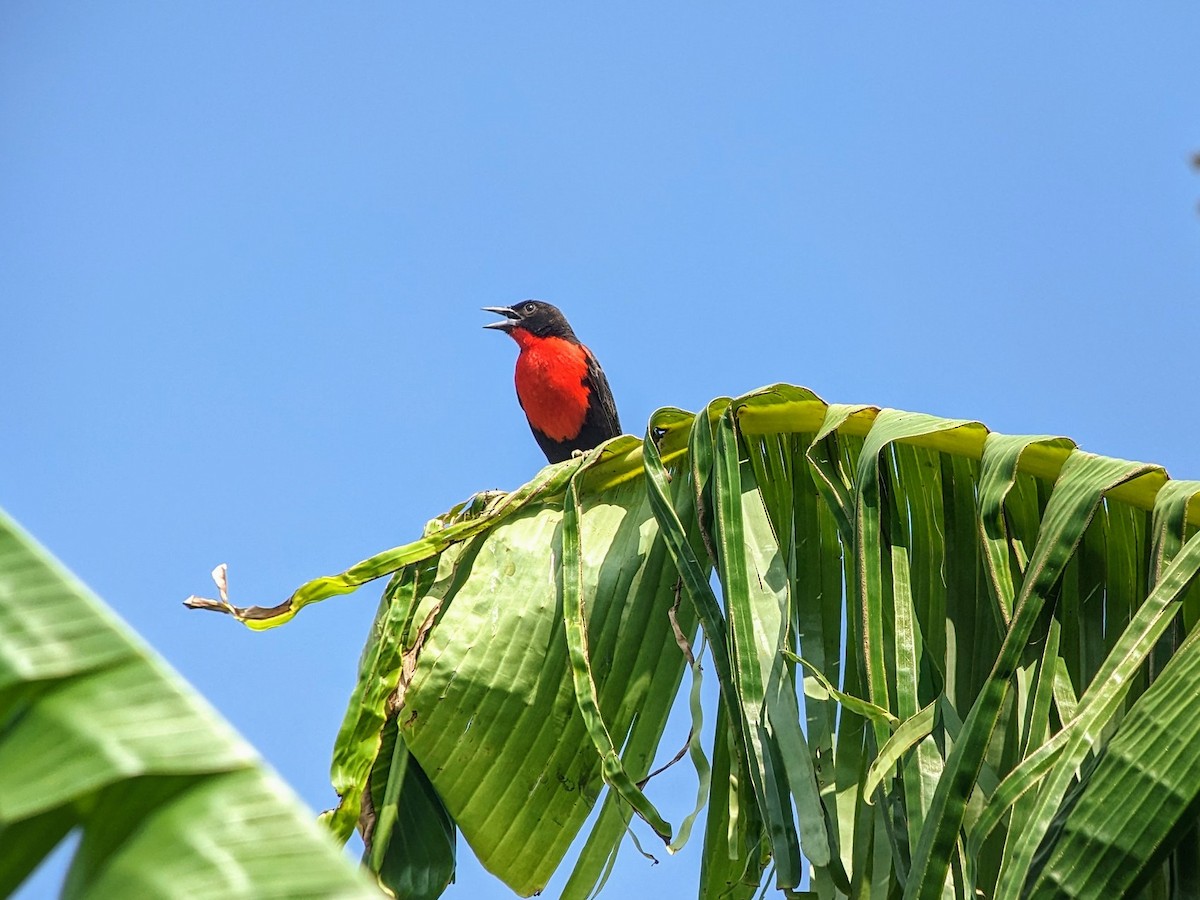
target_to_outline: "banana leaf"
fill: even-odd
[[[71,831],[80,834],[61,893],[64,898],[146,897],[159,898],[298,896],[379,897],[379,891],[350,865],[297,799],[242,738],[86,588],[8,517],[0,512],[0,896],[8,896]]]
[[[1195,882],[1195,819],[1200,773],[1187,746],[1163,753],[1153,738],[1198,717],[1188,630],[1199,616],[1196,483],[1170,481],[1161,467],[1096,456],[1059,437],[996,435],[979,423],[863,406],[829,405],[807,389],[776,384],[739,398],[720,398],[696,415],[672,408],[654,413],[642,441],[622,436],[576,459],[547,467],[516,492],[480,494],[430,522],[419,539],[302,586],[281,604],[264,608],[190,597],[193,606],[230,613],[252,628],[275,627],[313,603],[390,576],[336,747],[332,777],[341,802],[326,822],[340,840],[359,827],[368,845],[366,864],[399,896],[435,896],[453,876],[455,828],[487,867],[523,896],[543,889],[598,801],[604,805],[567,882],[566,897],[586,897],[602,883],[629,828],[673,852],[707,802],[701,897],[749,897],[759,888],[824,897],[1016,896],[1054,884],[1096,884],[1080,863],[1125,867],[1129,884],[1162,894]],[[703,747],[695,726],[684,753],[696,774],[696,809],[680,824],[663,818],[651,773],[669,714],[690,671],[690,711],[697,727],[706,713],[695,701],[701,658],[707,658],[720,689],[713,744]],[[1117,856],[1100,853],[1113,834],[1101,826],[1121,803],[1138,831]],[[1129,800],[1160,793],[1172,816],[1154,823]]]

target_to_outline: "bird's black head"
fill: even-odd
[[[570,340],[577,340],[572,329],[560,310],[551,304],[536,300],[525,300],[511,307],[484,307],[484,311],[495,313],[505,317],[504,321],[491,323],[483,327],[497,329],[509,334],[517,329],[525,330],[537,337],[558,337]]]

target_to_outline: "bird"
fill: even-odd
[[[519,348],[515,369],[516,394],[534,436],[549,462],[556,463],[569,459],[579,451],[587,451],[622,433],[616,405],[604,371],[591,351],[579,341],[563,313],[551,304],[537,300],[527,300],[510,307],[483,307],[484,311],[504,316],[503,320],[482,327],[505,332],[515,340]]]

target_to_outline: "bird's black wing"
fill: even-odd
[[[603,441],[622,433],[615,401],[603,370],[592,353],[585,348],[587,364],[585,383],[591,393],[589,408],[584,425],[584,431],[591,432],[594,439],[590,446],[595,446]]]

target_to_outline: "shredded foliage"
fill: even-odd
[[[1062,437],[995,435],[978,423],[862,406],[829,405],[803,388],[778,384],[737,399],[717,399],[698,415],[665,408],[651,417],[644,442],[623,436],[577,459],[550,466],[513,494],[482,495],[431,522],[422,539],[308,584],[278,607],[240,609],[222,601],[192,600],[262,629],[286,621],[302,606],[391,575],[335,751],[333,780],[342,801],[327,822],[339,838],[364,829],[369,867],[402,896],[436,896],[453,876],[455,826],[484,864],[523,896],[544,888],[602,794],[603,808],[567,883],[565,897],[584,898],[603,882],[634,815],[674,851],[707,802],[701,898],[750,898],[772,868],[774,887],[840,896],[1112,896],[1111,885],[1164,896],[1196,887],[1200,669],[1188,633],[1200,615],[1200,552],[1190,507],[1200,483],[1169,481],[1162,468],[1087,454]],[[693,728],[686,750],[697,776],[697,809],[677,830],[656,809],[650,773],[685,671],[690,671]],[[689,657],[700,630],[720,693],[713,744],[700,742],[699,668]]]

